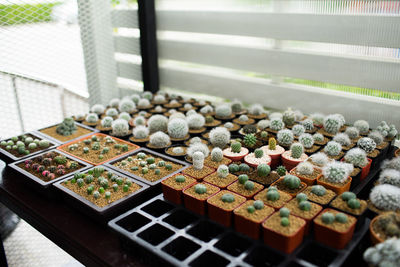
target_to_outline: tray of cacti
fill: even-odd
[[[33,132],[31,133],[27,133],[17,136],[6,139],[0,141],[0,154],[2,155],[2,159],[8,162],[15,161],[32,156],[47,150],[55,148],[58,143],[51,141],[47,140],[39,135]]]
[[[89,163],[93,165],[100,165],[106,162],[124,155],[139,148],[139,146],[123,140],[100,133],[94,133],[94,134],[84,137],[62,145],[57,148],[57,149]]]
[[[90,164],[75,158],[67,154],[57,150],[51,150],[10,164],[8,165],[16,171],[22,174],[25,181],[39,191],[51,197],[54,195],[50,187],[53,183],[63,179],[67,176],[86,169],[92,166]]]
[[[189,164],[165,155],[161,154],[145,148],[140,148],[116,159],[109,161],[104,165],[119,172],[136,179],[151,186],[156,185],[166,178],[182,171],[189,167]]]
[[[166,264],[176,266],[342,266],[355,249],[368,230],[368,223],[354,233],[344,249],[336,249],[316,241],[311,234],[305,235],[305,220],[292,214],[292,210],[285,208],[277,211],[265,204],[260,200],[246,200],[235,194],[221,191],[213,194],[214,198],[221,195],[218,200],[230,206],[235,206],[230,215],[235,227],[225,227],[206,218],[165,200],[162,194],[113,219],[108,223],[109,227],[120,236],[123,247],[131,253],[141,253],[145,261],[154,265]],[[323,213],[331,212],[329,220],[325,227],[332,229],[338,224],[344,224],[338,228],[352,227],[353,220],[342,213],[338,214],[324,209]],[[314,213],[313,204],[305,200],[293,199],[293,209],[297,209],[298,203],[304,202],[299,209],[302,214]],[[180,174],[175,179],[183,180]],[[347,218],[351,223],[342,223]],[[346,239],[339,235],[341,242]],[[219,203],[214,204],[219,209]]]
[[[104,222],[126,210],[127,207],[131,207],[143,200],[143,194],[149,186],[132,178],[122,175],[115,171],[103,166],[97,166],[87,170],[78,172],[54,184],[57,189],[62,192],[66,201],[85,214],[99,221]]]

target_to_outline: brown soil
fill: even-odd
[[[152,109],[148,112],[155,113],[164,113],[168,110],[164,108],[163,107],[161,111],[157,111],[154,109]]]
[[[372,153],[367,154],[368,157],[374,159],[372,158],[376,158],[379,154],[380,153],[379,150],[376,149],[371,152]]]
[[[227,189],[231,191],[239,194],[246,197],[250,197],[256,193],[260,191],[264,188],[261,184],[255,183],[253,184],[255,185],[253,189],[254,190],[247,190],[244,186],[243,184],[239,183],[239,181],[236,182],[228,186]]]
[[[218,207],[222,209],[227,211],[231,211],[246,201],[246,198],[230,191],[226,190],[223,190],[219,192],[218,193],[207,200],[208,203]],[[222,196],[227,193],[229,193],[233,195],[235,199],[232,203],[223,202],[221,199]]]
[[[243,217],[256,223],[260,223],[266,219],[268,217],[274,212],[274,209],[268,206],[264,206],[263,209],[259,210],[255,209],[256,210],[252,213],[247,212],[247,207],[253,205],[254,201],[255,200],[248,200],[242,205],[236,209],[234,211],[235,214]]]
[[[201,170],[197,170],[192,166],[191,166],[183,171],[183,173],[188,175],[194,178],[198,179],[202,179],[215,171],[213,168],[208,167],[204,165],[203,169]]]
[[[28,145],[25,145],[25,149],[29,151],[31,155],[32,154],[35,153],[39,151],[45,150],[54,145],[53,143],[49,141],[49,147],[47,148],[41,148],[38,144],[37,147],[34,149],[30,149],[29,150]],[[14,156],[18,158],[28,156],[24,154],[21,155],[18,151],[19,150],[14,150],[12,149],[8,150],[7,151],[5,147],[0,147],[5,151],[6,151]],[[41,140],[46,139],[29,134],[24,134],[28,137],[30,137],[34,140],[37,139]],[[3,139],[7,142],[11,140],[12,139]],[[20,137],[22,135],[18,136],[19,141],[21,141]],[[14,142],[15,144],[17,143],[15,142]]]
[[[96,121],[98,122],[90,123],[86,121],[84,121],[81,123],[87,126],[94,127],[100,124],[101,121],[100,120]]]
[[[315,217],[322,209],[322,208],[320,205],[310,202],[311,206],[311,209],[308,211],[301,210],[299,207],[299,203],[296,198],[291,200],[284,206],[287,208],[292,212],[290,213],[304,219],[311,219]]]
[[[208,145],[208,141],[207,140],[201,139],[201,142],[204,144]],[[185,142],[184,144],[187,146],[190,146],[190,139],[186,141]]]
[[[95,128],[100,131],[111,131],[112,129],[112,127],[104,127],[100,124],[95,127]]]
[[[209,138],[209,132],[205,132],[207,133],[202,134],[202,137],[208,140]]]
[[[282,226],[281,223],[281,218],[279,214],[279,212],[276,212],[267,219],[263,224],[264,227],[272,230],[286,236],[291,236],[298,232],[300,228],[304,226],[306,222],[302,219],[292,215],[289,215],[289,222],[290,222],[289,226]]]
[[[251,118],[250,118],[246,121],[240,121],[239,118],[237,118],[233,120],[233,124],[234,123],[241,125],[247,125],[254,124],[255,122],[255,120]]]
[[[182,107],[182,104],[181,103],[171,104],[167,103],[169,104],[164,104],[164,107],[170,109],[174,109]]]
[[[382,228],[378,222],[380,219],[387,220],[394,223],[395,225],[396,223],[399,228],[400,226],[400,213],[388,212],[379,217],[372,225],[372,228],[376,235],[380,238],[384,240],[386,240],[393,237],[394,236],[388,236],[386,233],[385,229]]]
[[[282,191],[278,191],[280,195],[280,197],[278,200],[274,201],[268,200],[266,197],[266,195],[268,191],[267,187],[266,189],[263,190],[256,195],[254,197],[255,200],[261,200],[267,205],[273,207],[277,209],[281,208],[285,203],[289,201],[289,200],[293,198],[288,194]]]
[[[254,119],[260,120],[266,118],[267,116],[268,115],[264,113],[264,114],[257,115],[247,114],[248,117]]]
[[[280,178],[279,174],[275,171],[271,171],[269,175],[266,177],[261,177],[257,175],[257,171],[254,171],[248,175],[250,180],[256,181],[257,182],[266,186],[268,186]]]
[[[181,190],[185,188],[196,181],[195,179],[181,173],[178,173],[164,180],[163,183],[177,190]],[[175,181],[176,176],[178,176],[181,175],[185,176],[185,182],[179,183]]]
[[[204,127],[203,127],[199,129],[189,129],[189,133],[192,134],[199,134],[204,132],[205,130],[206,132],[206,128]]]
[[[338,154],[340,155],[335,156],[331,156],[326,153],[325,154],[331,159],[335,160],[339,160],[344,156],[344,152],[342,151]]]
[[[127,197],[141,188],[141,186],[137,184],[131,179],[123,178],[123,185],[118,185],[118,189],[115,193],[112,187],[111,189],[112,183],[109,188],[105,189],[105,192],[110,192],[111,194],[109,199],[105,198],[105,193],[101,194],[100,198],[95,199],[93,193],[89,195],[87,192],[87,188],[91,185],[95,186],[93,192],[98,191],[101,186],[97,182],[93,182],[89,184],[84,183],[84,186],[80,187],[75,183],[69,182],[72,178],[62,183],[63,186],[83,197],[99,207],[104,207],[120,199]],[[123,192],[123,186],[127,180],[132,182],[132,183],[127,192]],[[103,177],[107,177],[107,170],[102,175]]]
[[[322,146],[323,145],[327,144],[328,143],[330,139],[326,137],[324,137],[324,141],[320,142],[316,141],[314,141],[314,144]]]
[[[321,146],[313,145],[311,148],[307,149],[305,147],[304,152],[307,153],[315,153],[320,147]]]
[[[232,113],[230,116],[222,117],[220,117],[216,115],[215,118],[218,119],[226,120],[230,120],[234,118],[235,118],[235,114]]]
[[[346,216],[348,217],[348,221],[345,223],[340,223],[336,221],[330,224],[326,224],[322,222],[322,215],[326,212],[321,212],[314,220],[314,222],[325,227],[341,233],[343,233],[347,232],[350,227],[354,224],[356,220],[357,219],[352,216]],[[331,213],[334,215],[341,212],[334,210],[330,209],[327,211]]]
[[[397,149],[395,152],[395,157],[399,157],[400,155],[400,149]]]
[[[215,120],[211,123],[207,123],[203,126],[208,127],[213,127],[217,126],[221,124],[221,121],[214,119]]]
[[[361,171],[361,169],[360,169],[356,167],[355,167],[350,175],[352,177],[354,177],[358,175]]]
[[[333,185],[337,187],[342,187],[348,183],[349,181],[349,179],[346,179],[346,181],[341,183],[333,183],[329,181],[323,176],[322,176],[318,179],[321,180],[323,182]]]
[[[107,161],[115,157],[136,149],[137,147],[130,143],[121,141],[114,139],[117,142],[108,144],[107,145],[105,136],[101,135],[97,135],[100,145],[100,149],[96,150],[92,150],[92,146],[95,141],[91,141],[91,143],[87,145],[84,142],[84,140],[91,140],[91,136],[83,140],[79,140],[71,143],[67,146],[60,147],[59,149],[91,163],[98,164],[102,162]],[[115,144],[128,145],[128,151],[123,151],[122,148],[115,148],[114,146]],[[76,144],[79,146],[74,150],[69,150],[68,147],[72,144]],[[84,153],[83,150],[84,146],[89,148],[89,153]],[[102,150],[105,148],[108,148],[110,152],[102,154]],[[98,158],[101,154],[104,158]]]
[[[334,134],[329,133],[323,129],[319,129],[321,130],[317,131],[325,136],[329,137],[333,137],[336,135]]]
[[[290,171],[291,174],[299,177],[303,177],[309,179],[315,180],[322,172],[323,171],[317,168],[314,168],[314,170],[312,174],[310,175],[306,175],[300,174],[297,172],[297,168],[294,168],[296,169]]]
[[[382,142],[381,144],[376,146],[376,147],[378,150],[382,150],[386,148],[389,144],[388,142]]]
[[[182,141],[188,140],[190,137],[190,135],[188,134],[183,138],[174,138],[170,137],[170,140],[173,141],[177,142]]]
[[[48,166],[45,166],[45,170],[49,170],[50,167],[56,167],[60,165],[62,165],[66,168],[64,168],[65,173],[63,174],[57,174],[56,172],[52,172],[55,174],[55,179],[80,169],[84,167],[85,166],[81,164],[67,157],[66,156],[67,161],[65,164],[56,164]],[[36,171],[31,168],[27,169],[25,168],[25,164],[26,163],[22,162],[16,165],[18,166],[18,167],[26,171],[45,182],[52,180],[51,178],[45,177],[39,172]],[[32,160],[32,164],[36,163],[40,165],[41,165],[41,162],[42,156],[40,155],[33,158],[29,159]],[[48,157],[54,159],[54,157],[59,156],[64,156],[60,154],[54,151],[55,152],[49,152],[44,155],[48,155],[50,156],[45,156],[43,157]],[[72,162],[76,162],[79,166],[77,168],[71,169],[68,167],[70,166]],[[52,156],[49,155],[51,154]]]
[[[206,183],[197,183],[200,184],[205,185],[207,189],[206,193],[202,194],[199,194],[195,192],[195,186],[196,184],[184,190],[184,194],[185,193],[199,200],[205,200],[211,196],[218,192],[219,188]]]
[[[158,147],[151,145],[153,144],[147,143],[146,142],[146,146],[151,149],[161,149],[166,148],[172,145],[171,144],[170,142],[167,146],[163,147]]]
[[[299,188],[295,189],[290,189],[285,186],[283,182],[283,178],[277,181],[277,182],[272,185],[276,186],[279,190],[286,192],[290,194],[295,194],[299,193],[304,190],[307,186],[302,182],[300,184]]]
[[[353,143],[349,144],[351,145],[346,146],[342,146],[342,149],[346,151],[349,150],[355,146],[355,144]]]
[[[219,177],[217,173],[218,172],[215,172],[204,178],[204,181],[221,188],[224,188],[234,182],[238,179],[235,175],[231,174],[228,174],[228,176],[224,178]]]
[[[267,138],[262,138],[261,135],[261,131],[260,131],[255,134],[255,135],[257,139],[262,140],[262,141],[267,143],[269,139],[271,136],[268,134]]]
[[[129,139],[129,141],[133,142],[134,143],[144,143],[149,141],[149,137],[142,139],[138,139],[133,136],[132,135]]]
[[[186,155],[186,147],[182,146],[179,146],[183,149],[183,153],[179,154],[173,153],[173,149],[177,147],[180,147],[178,146],[171,146],[173,147],[169,147],[166,151],[166,155],[167,154],[171,156],[182,156]]]
[[[160,174],[156,175],[153,170],[149,169],[147,174],[143,174],[142,172],[142,168],[139,164],[141,160],[136,157],[138,156],[132,156],[133,160],[128,162],[127,158],[122,159],[112,164],[114,166],[131,173],[142,178],[151,182],[157,181],[169,175],[174,172],[183,167],[182,165],[178,164],[153,155],[149,153],[145,158],[152,157],[155,159],[155,163],[157,166],[157,168],[155,168],[160,170]],[[166,165],[167,164],[171,164],[172,168],[171,170],[168,170],[164,167],[158,167],[158,162],[160,161],[164,161]],[[135,171],[130,168],[137,166],[138,170]],[[122,165],[121,161],[122,162],[126,162],[126,165]]]
[[[359,209],[353,209],[349,207],[348,208],[347,202],[343,201],[340,195],[339,194],[330,204],[330,206],[345,212],[349,213],[353,215],[359,215],[363,213],[367,207],[368,205],[366,201],[365,200],[357,199],[360,201],[360,205],[361,204]]]
[[[77,130],[71,135],[67,136],[60,135],[56,132],[56,128],[59,126],[57,125],[50,127],[39,130],[40,132],[52,137],[57,140],[61,142],[65,142],[76,138],[90,133],[93,132],[89,130],[78,125],[75,126],[77,126]]]
[[[241,128],[238,124],[234,123],[233,124],[233,128],[227,128],[230,132],[234,132],[239,130]]]
[[[306,194],[309,200],[322,205],[327,205],[336,195],[336,193],[331,190],[327,189],[326,188],[326,192],[324,196],[318,196],[311,192],[311,187],[307,187],[302,193]]]
[[[227,165],[227,166],[233,161],[229,159],[228,158],[224,157],[223,158],[220,162],[215,162],[211,160],[211,156],[209,156],[205,159],[204,164],[207,166],[217,169],[219,166],[220,165]]]

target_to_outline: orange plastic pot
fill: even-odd
[[[162,189],[163,195],[165,199],[176,204],[181,205],[183,202],[183,190],[193,185],[196,181],[181,189],[176,189],[166,184],[164,179],[161,183],[162,185]]]
[[[207,201],[208,214],[209,218],[229,228],[232,224],[232,218],[233,210],[245,202],[246,198],[235,193],[228,191],[223,191],[226,193],[230,192],[229,193],[233,194],[236,198],[241,198],[242,201],[236,206],[231,209],[224,209],[209,202],[210,197]]]
[[[360,178],[361,181],[365,179],[368,175],[369,174],[372,162],[372,160],[368,158],[367,157],[368,163],[368,164],[361,169]]]
[[[320,176],[317,180],[317,184],[324,186],[324,187],[333,191],[338,195],[342,194],[342,193],[350,190],[350,186],[352,181],[352,179],[349,175],[348,180],[348,181],[345,185],[340,187],[329,183],[327,183],[321,180],[321,178],[324,176]]]
[[[299,159],[294,160],[287,157],[285,157],[285,153],[283,153],[281,157],[282,163],[288,171],[294,168],[300,163],[304,161]],[[286,150],[285,152],[287,152]]]
[[[185,191],[187,188],[184,190],[183,191],[183,198],[184,206],[195,213],[202,215],[204,215],[206,214],[207,202],[206,204],[207,199],[211,197],[220,191],[219,187],[218,190],[215,194],[214,194],[205,199],[198,199],[191,195],[186,193]],[[214,187],[216,186],[210,185]]]
[[[356,219],[354,222],[349,228],[346,232],[340,232],[327,227],[325,225],[321,224],[314,219],[314,236],[315,240],[328,246],[331,247],[338,249],[344,249],[349,242],[352,238],[355,229],[356,221]],[[332,209],[325,209],[323,213],[327,212],[332,211]],[[351,217],[355,218],[353,216],[348,215],[346,216]]]
[[[381,243],[385,241],[384,239],[380,238],[377,234],[373,229],[373,226],[378,219],[379,219],[381,215],[374,217],[372,221],[370,223],[369,227],[371,242],[375,245],[379,243]]]
[[[321,174],[317,176],[317,178],[313,179],[312,179],[305,177],[302,176],[296,173],[295,170],[297,168],[294,168],[290,170],[290,174],[296,176],[303,182],[308,186],[311,186],[315,184],[317,180],[319,178],[322,176],[322,172]],[[315,166],[314,168],[316,168]]]

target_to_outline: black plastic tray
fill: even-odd
[[[135,192],[104,207],[100,207],[94,204],[85,198],[67,188],[62,185],[63,182],[72,178],[74,175],[70,175],[64,179],[54,183],[54,185],[58,190],[62,192],[64,199],[77,209],[95,219],[95,220],[102,221],[109,219],[113,216],[115,216],[125,209],[134,202],[138,202],[141,198],[142,194],[150,187],[148,185],[134,179],[130,177],[125,177],[133,182],[141,186],[141,188]],[[102,167],[106,170],[117,175],[122,176],[117,172],[107,167],[103,166],[95,166],[98,167]],[[87,171],[91,169],[87,169],[82,172],[87,174]],[[96,167],[90,168],[92,169]]]
[[[108,162],[103,165],[106,166],[123,174],[134,178],[137,180],[141,181],[146,184],[153,186],[159,184],[163,180],[173,175],[182,171],[190,166],[191,165],[187,163],[176,159],[166,155],[142,147],[129,153]],[[182,165],[183,167],[174,172],[169,175],[162,178],[156,181],[152,182],[146,180],[141,177],[112,165],[114,163],[118,161],[120,161],[130,156],[135,155],[140,152],[144,152],[144,153],[153,155],[178,164]]]
[[[62,180],[68,176],[72,175],[77,172],[81,172],[93,166],[89,164],[67,154],[55,149],[52,150],[49,150],[45,152],[40,153],[28,158],[7,165],[14,170],[20,173],[24,176],[23,180],[40,192],[45,194],[51,197],[55,195],[51,194],[47,194],[51,192],[45,192],[47,191],[51,191],[51,185],[56,182]],[[23,162],[28,159],[37,157],[38,156],[49,152],[53,152],[53,151],[60,154],[65,156],[70,159],[76,161],[84,166],[81,168],[50,181],[46,182],[17,166],[19,163]]]
[[[82,127],[91,131],[90,133],[82,135],[72,139],[63,142],[52,137],[40,131],[41,130],[52,127],[56,125],[59,125],[60,123],[55,124],[33,131],[35,134],[43,137],[53,142],[55,142],[61,145],[75,140],[78,139],[91,135],[91,134],[99,132],[100,131],[96,129],[83,124],[79,123],[75,121],[76,125]]]
[[[344,250],[338,250],[327,247],[315,241],[310,237],[306,237],[301,245],[292,254],[285,254],[267,246],[260,240],[254,240],[234,231],[233,229],[224,227],[207,219],[164,200],[164,196],[160,195],[152,199],[112,220],[108,224],[122,239],[127,249],[132,248],[132,253],[138,252],[137,248],[146,248],[147,262],[155,264],[165,263],[169,265],[180,266],[290,266],[341,266],[357,246],[368,230],[369,218],[365,221],[363,226],[355,233],[351,241]],[[151,255],[158,255],[157,259]]]
[[[26,155],[20,156],[22,157],[17,157],[5,150],[0,147],[0,153],[3,154],[3,160],[4,160],[8,163],[13,161],[17,161],[28,158],[32,156],[37,155],[44,152],[55,148],[60,144],[59,141],[51,140],[44,136],[39,134],[36,132],[29,132],[22,134],[18,135],[18,137],[25,134],[25,135],[29,134],[41,139],[45,139],[49,141],[51,145],[49,147],[39,151]],[[7,139],[0,140],[0,142],[5,140],[9,140],[11,138],[5,138]]]

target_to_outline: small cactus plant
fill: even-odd
[[[144,91],[141,96],[145,99],[150,100],[148,101],[152,100],[153,96],[153,93],[149,91]]]
[[[209,105],[207,105],[205,106],[200,109],[200,113],[205,114],[207,114],[213,112],[214,109]]]
[[[220,104],[222,105],[218,105],[215,110],[217,118],[218,117],[223,118],[230,117],[232,114],[232,110],[230,105],[226,104]]]
[[[193,166],[195,170],[202,170],[204,166],[204,154],[202,152],[198,151],[195,151],[192,156],[193,162]]]
[[[130,114],[126,112],[121,112],[118,117],[118,119],[123,119],[127,121],[129,121],[131,118]]]
[[[325,115],[321,113],[313,113],[315,114],[311,114],[310,117],[312,120],[314,125],[318,126],[319,127],[323,126],[324,121],[325,117]]]
[[[292,127],[292,131],[295,136],[299,136],[305,133],[305,129],[303,125],[297,124]]]
[[[211,160],[214,162],[221,162],[223,158],[223,152],[220,148],[216,147],[212,149],[211,154]]]
[[[262,163],[257,166],[257,175],[260,177],[266,177],[270,174],[271,170],[270,166],[268,164]]]
[[[96,113],[98,115],[102,114],[103,112],[104,114],[105,108],[103,105],[99,104],[96,104],[92,106],[90,110],[92,111],[90,112]]]
[[[335,161],[327,164],[323,168],[323,174],[326,180],[331,183],[336,184],[341,184],[346,182],[349,176],[349,175],[353,170],[353,166],[350,164]]]
[[[243,139],[243,142],[245,146],[250,147],[254,147],[256,145],[257,141],[257,139],[254,134],[246,134]]]
[[[269,138],[268,147],[268,149],[274,151],[276,148],[276,139],[274,138]]]
[[[65,118],[62,123],[57,126],[56,130],[57,134],[64,135],[62,136],[67,136],[71,135],[76,132],[77,128],[77,127],[74,120],[71,118]]]
[[[244,134],[255,134],[257,131],[257,127],[254,125],[247,125],[243,127],[243,130]]]
[[[244,115],[240,115],[239,118],[238,118],[240,122],[245,122],[249,121],[249,119],[247,115],[243,114]]]
[[[334,157],[339,155],[342,149],[342,147],[340,143],[333,141],[329,141],[324,148],[324,152],[328,155]]]
[[[224,165],[220,165],[217,170],[218,177],[222,178],[226,178],[227,177],[229,173],[229,169],[228,166],[227,166],[223,164]]]
[[[259,130],[264,130],[268,128],[269,126],[270,128],[270,121],[268,120],[263,119],[265,120],[260,120],[257,124],[257,128],[261,129]]]
[[[162,148],[167,146],[171,143],[170,141],[170,137],[166,134],[164,132],[158,131],[150,135],[150,139],[149,141],[151,145],[157,148]]]
[[[138,125],[140,126],[136,126],[133,130],[133,136],[137,139],[144,139],[148,137],[149,135],[149,131],[147,127],[142,125]]]
[[[224,125],[225,128],[229,129],[233,129],[234,128],[234,124],[230,122],[226,122]]]
[[[397,187],[389,184],[381,184],[383,185],[378,185],[374,187],[371,191],[369,198],[372,204],[376,207],[381,210],[388,211],[399,211],[400,209],[400,188]]]
[[[367,165],[368,161],[367,159],[366,152],[363,150],[359,148],[354,148],[352,149],[351,149],[345,154],[344,159],[347,162],[352,164],[356,167],[361,167],[361,168]]]
[[[290,146],[293,142],[294,138],[292,131],[288,129],[284,129],[279,131],[278,131],[277,135],[277,139],[280,145],[286,146]]]
[[[324,118],[323,126],[326,132],[330,133],[331,134],[336,134],[340,129],[342,125],[342,124],[339,117],[334,114],[330,115],[329,115]]]
[[[368,134],[369,130],[369,123],[367,121],[363,120],[358,120],[354,122],[353,126],[358,129],[360,134],[364,135]]]
[[[112,126],[113,118],[108,116],[105,116],[101,121],[101,126],[105,128],[108,128]]]
[[[262,149],[255,149],[254,154],[256,158],[262,158],[264,155],[264,153]]]
[[[295,112],[290,108],[289,108],[285,111],[284,111],[282,119],[285,124],[285,125],[290,126],[294,125],[295,121]]]
[[[305,133],[303,133],[303,134],[299,136],[299,142],[305,147],[303,148],[310,149],[312,148],[314,144],[314,140],[311,134]]]
[[[110,108],[106,111],[105,115],[106,113],[106,116],[114,117],[118,115],[118,110],[115,108]]]
[[[314,124],[312,119],[306,119],[302,121],[301,120],[301,124],[302,124],[306,131],[310,131],[314,130]]]
[[[366,250],[363,255],[364,260],[368,263],[368,266],[391,267],[399,266],[398,265],[400,261],[400,239],[393,238],[387,240],[382,243],[377,244],[375,247],[371,247]]]
[[[129,134],[129,126],[127,121],[123,119],[118,119],[114,121],[113,120],[112,127],[112,135],[117,136],[125,136]]]
[[[286,187],[292,190],[297,189],[300,187],[301,183],[300,179],[298,177],[289,174],[284,177],[283,182]]]
[[[135,111],[136,109],[136,104],[132,100],[125,98],[126,99],[122,99],[119,103],[118,108],[120,112],[124,112],[131,113]]]
[[[374,140],[368,137],[362,137],[364,138],[360,138],[357,143],[357,146],[364,150],[367,154],[371,153],[376,147],[376,144]]]
[[[187,116],[186,120],[188,125],[190,129],[195,129],[193,130],[200,129],[204,126],[205,122],[205,119],[203,115],[195,113],[195,114]]]
[[[400,188],[400,171],[398,171],[394,169],[386,169],[381,171],[378,181],[381,184],[390,184],[396,186]]]
[[[372,139],[375,143],[378,146],[382,144],[384,140],[384,136],[378,131],[375,130],[371,132],[368,135],[368,137]]]
[[[180,139],[182,139],[186,137],[188,133],[189,129],[187,122],[183,119],[176,118],[174,119],[173,119],[169,122],[167,127],[168,131],[168,135],[169,134],[171,138]]]
[[[382,165],[382,169],[394,169],[398,171],[400,171],[400,157],[396,157],[390,160],[385,160]]]
[[[340,133],[336,134],[333,138],[333,142],[334,141],[340,144],[341,145],[346,147],[351,145],[351,141],[348,135],[344,133]]]
[[[210,140],[213,146],[223,148],[229,143],[231,135],[229,131],[224,127],[217,127],[213,129],[212,129],[209,134]]]
[[[238,113],[242,111],[243,107],[242,103],[240,101],[236,100],[234,100],[231,104],[231,108],[234,113]]]
[[[249,107],[249,114],[256,116],[258,116],[265,113],[265,111],[262,105],[258,104],[254,104]]]
[[[241,151],[241,149],[242,147],[240,142],[232,142],[231,145],[231,151],[234,153],[240,153]]]
[[[322,142],[326,139],[325,138],[321,133],[315,133],[313,136],[314,141],[317,142],[321,143]]]
[[[303,151],[303,145],[299,143],[293,143],[290,148],[291,153],[291,157],[295,159],[300,159],[301,155],[302,157]]]
[[[299,164],[298,164],[296,168],[296,172],[300,174],[301,175],[312,175],[314,171],[314,168],[312,164],[308,162],[303,162]]]
[[[345,131],[345,135],[346,134],[350,137],[348,138],[355,139],[360,136],[358,135],[360,134],[358,129],[355,127],[347,127]]]
[[[270,129],[275,131],[279,131],[283,129],[284,129],[285,125],[281,118],[271,118],[270,123]]]
[[[312,193],[318,196],[324,196],[326,193],[326,188],[321,185],[313,185],[311,188],[311,193]]]
[[[286,175],[287,171],[285,167],[283,166],[279,166],[276,168],[276,172],[277,172],[279,176],[283,176]]]
[[[113,108],[118,108],[118,107],[120,100],[121,99],[115,98],[111,99],[109,102],[109,106]]]
[[[134,118],[133,123],[135,126],[144,125],[146,121],[144,117],[142,116],[138,116]]]
[[[159,103],[164,103],[166,100],[164,95],[160,95],[158,94],[156,96],[155,94],[153,101],[155,102],[153,103],[161,104]]]
[[[137,104],[138,108],[146,108],[150,106],[151,105],[149,100],[145,98],[143,98],[139,100]]]
[[[203,153],[203,154],[205,158],[208,157],[209,153],[209,149],[208,146],[200,142],[201,143],[194,143],[189,146],[187,150],[187,155],[192,158],[195,152],[199,152]]]
[[[154,133],[158,131],[166,132],[167,131],[168,123],[168,118],[162,115],[154,115],[150,117],[148,121],[148,125],[150,133]]]
[[[329,159],[325,153],[319,152],[314,154],[310,157],[312,162],[319,166],[325,166],[329,161]]]

